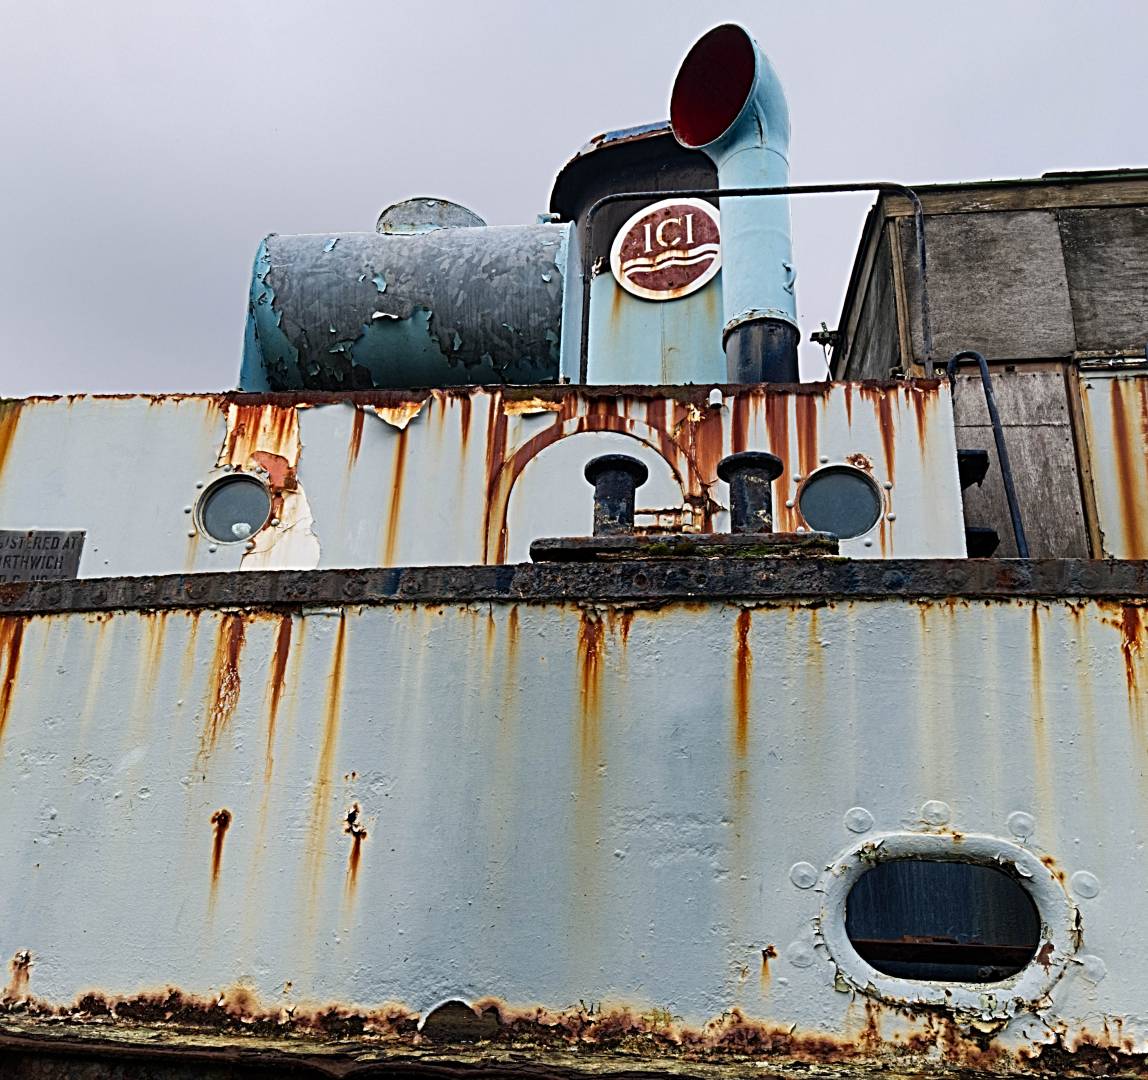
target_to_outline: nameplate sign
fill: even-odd
[[[77,578],[85,535],[83,531],[18,530],[0,530],[0,583],[69,579]]]

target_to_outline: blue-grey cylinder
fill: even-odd
[[[360,233],[268,236],[259,247],[254,267],[240,388],[246,390],[343,390],[509,383],[532,384],[558,381],[568,225],[531,226],[452,228],[411,235]]]

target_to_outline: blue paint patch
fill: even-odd
[[[276,310],[274,289],[268,281],[271,265],[266,239],[260,243],[253,266],[248,313],[238,388],[243,391],[257,392],[271,389],[272,381],[277,388],[301,389],[304,385],[299,371],[299,354],[281,328],[282,313]]]

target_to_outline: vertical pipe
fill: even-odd
[[[720,461],[717,467],[717,475],[729,485],[730,497],[731,532],[744,534],[773,532],[771,483],[783,472],[783,461],[769,452],[747,451],[728,456]]]

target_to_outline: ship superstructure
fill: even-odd
[[[723,25],[694,44],[674,83],[669,122],[599,136],[560,170],[545,221],[500,228],[437,196],[393,204],[370,233],[267,237],[256,255],[239,391],[225,394],[29,399],[0,405],[0,953],[11,959],[0,1019],[4,1075],[255,1076],[274,1069],[328,1077],[477,1070],[557,1075],[836,1071],[1136,1071],[1148,1052],[1141,914],[1148,896],[1148,357],[1148,173],[1060,174],[1027,181],[907,188],[891,182],[789,186],[787,109],[773,69],[744,29]],[[798,384],[796,287],[786,200],[840,189],[875,192],[832,350],[832,379]]]

